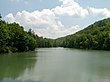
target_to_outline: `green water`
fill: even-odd
[[[105,51],[87,50],[70,49],[64,48],[38,48],[40,49],[35,49],[37,50],[33,52],[15,53],[12,56],[12,54],[5,55],[7,54],[1,55],[0,56],[0,82],[110,82],[110,53],[109,51]]]

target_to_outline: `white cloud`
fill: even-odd
[[[90,7],[89,10],[90,13],[97,16],[106,17],[110,17],[110,10],[109,10],[106,8],[101,8],[103,9],[99,8],[94,8]]]
[[[17,12],[15,16],[14,17],[12,13],[11,15],[11,13],[5,16],[4,18],[7,22],[12,23],[12,22],[16,22],[25,27],[25,30],[29,30],[27,29],[32,28],[35,32],[37,34],[40,36],[48,37],[51,38],[55,38],[64,36],[75,33],[76,31],[80,30],[79,26],[77,25],[69,27],[65,27],[62,23],[57,16],[61,15],[62,17],[62,15],[76,17],[86,17],[84,16],[88,15],[88,11],[80,6],[79,6],[78,2],[77,4],[74,0],[59,0],[61,3],[61,5],[56,7],[52,9],[43,9],[42,11],[38,11],[28,12],[27,11]],[[19,2],[24,1],[22,0],[10,0],[14,2],[14,1]]]
[[[75,18],[84,17],[86,17],[88,15],[94,15],[100,17],[98,16],[105,17],[110,17],[110,10],[109,10],[106,8],[100,9],[102,8],[96,8],[90,7],[87,9],[86,9],[82,7],[76,2],[73,0],[59,0],[60,3],[61,1],[61,5],[51,9],[43,9],[42,11],[38,11],[28,12],[27,11],[17,12],[15,16],[14,17],[12,13],[10,13],[4,17],[5,20],[10,23],[15,22],[19,23],[20,25],[24,26],[25,30],[27,30],[31,28],[35,31],[35,33],[39,35],[40,36],[48,37],[51,38],[55,38],[64,36],[75,33],[75,32],[80,30],[81,29],[78,25],[67,27],[64,25],[62,23],[59,19],[60,16],[67,16]],[[26,4],[28,4],[28,1],[26,0],[11,0],[9,1],[16,2],[22,2]],[[40,0],[43,1],[45,0]],[[64,20],[66,20],[65,18]]]
[[[15,22],[15,19],[12,13],[8,13],[10,14],[6,15],[4,19],[8,22],[11,23]]]
[[[62,21],[58,21],[60,20],[55,16],[54,12],[53,12],[49,9],[45,9],[41,11],[28,12],[26,11],[18,12],[14,17],[13,14],[8,14],[7,17],[6,15],[4,19],[8,22],[10,23],[14,22],[14,21],[19,23],[20,25],[24,26],[27,31],[29,28],[32,28],[35,32],[37,34],[40,36],[48,37],[50,38],[54,38],[61,37],[66,35],[71,34],[79,30],[80,29],[78,25],[70,27],[71,28],[67,28],[60,22]]]
[[[62,16],[62,15],[65,16],[79,17],[84,17],[89,14],[87,10],[87,9],[82,8],[80,5],[73,0],[59,0],[61,3],[61,5],[56,7],[52,9],[43,9],[42,11],[38,11],[28,12],[27,11],[17,12],[15,16],[14,17],[12,13],[11,15],[11,13],[5,16],[4,18],[7,22],[12,23],[12,22],[16,22],[25,27],[25,30],[29,30],[27,29],[32,28],[35,32],[37,34],[40,36],[42,36],[50,38],[55,38],[64,36],[75,33],[75,32],[80,30],[79,26],[77,25],[69,27],[64,26],[61,21],[60,21],[58,17],[59,15]],[[20,2],[24,0],[10,0],[13,1]]]
[[[70,16],[77,17],[86,17],[84,16],[88,15],[88,13],[87,9],[82,8],[78,3],[73,0],[60,0],[58,1],[62,2],[61,6],[57,6],[57,7],[52,9],[53,12],[58,15]]]

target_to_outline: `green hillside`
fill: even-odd
[[[34,39],[33,35],[32,37],[29,32],[24,31],[24,28],[18,24],[17,23],[13,23],[9,24],[4,21],[0,20],[0,53],[4,53],[15,52],[21,52],[25,51],[34,50],[35,49],[37,44],[36,39],[35,37]]]
[[[21,52],[25,51],[34,50],[35,48],[44,47],[42,48],[49,47],[63,47],[72,48],[87,49],[91,49],[106,50],[110,50],[110,18],[106,19],[96,22],[95,23],[80,31],[74,34],[68,36],[55,39],[50,39],[37,36],[30,28],[28,32],[23,30],[25,29],[24,28],[18,24],[17,23],[13,23],[9,24],[4,21],[0,19],[0,53],[17,52]]]
[[[80,31],[72,35],[71,35],[57,39],[56,40],[57,42],[59,41],[60,43],[59,44],[57,43],[58,44],[59,46],[73,48],[89,49],[96,49],[100,50],[98,49],[105,50],[110,50],[110,18],[106,19],[96,22],[95,23]],[[61,40],[63,41],[60,41]]]
[[[52,39],[51,39],[40,37],[36,34],[30,29],[28,30],[30,31],[25,31],[23,26],[21,26],[18,24],[14,22],[15,23],[7,23],[1,19],[1,16],[0,18],[0,54],[2,53],[17,52],[22,52],[35,50],[35,48],[44,47],[52,47],[53,41]]]

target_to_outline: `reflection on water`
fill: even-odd
[[[17,53],[20,55],[8,56],[0,56],[0,78],[2,81],[3,82],[110,82],[110,52],[108,51],[104,51],[86,50],[69,49],[63,48],[41,48],[37,49],[37,52],[27,52],[26,56],[19,54],[26,54],[26,53]],[[36,56],[37,54],[37,58]]]
[[[97,51],[98,52],[94,54],[93,52],[93,55],[90,56],[88,64],[89,64],[88,67],[89,65],[88,69],[90,69],[88,71],[90,75],[89,77],[91,81],[92,82],[110,82],[110,52],[104,51],[99,51],[101,52]]]
[[[0,82],[2,81],[3,82],[10,82],[14,81],[15,82],[20,82],[16,80],[16,78],[23,74],[26,70],[30,71],[34,67],[36,62],[36,57],[35,59],[36,55],[36,52],[22,52],[24,53],[19,53],[7,54],[9,55],[5,54],[0,56]]]

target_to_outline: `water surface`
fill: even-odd
[[[66,48],[65,48],[38,48],[40,49],[36,49],[36,51],[32,52],[16,53],[7,55],[0,55],[0,82],[110,82],[110,52],[108,51],[87,50],[70,49]]]

